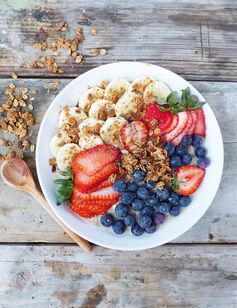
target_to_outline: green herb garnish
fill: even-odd
[[[190,93],[190,89],[188,86],[186,89],[182,90],[182,94],[181,99],[179,99],[178,92],[176,91],[171,92],[168,96],[166,100],[163,100],[157,99],[157,101],[159,105],[159,109],[164,112],[171,111],[172,114],[176,114],[180,112],[187,110],[185,109],[189,109],[193,110],[198,109],[203,106],[206,102],[200,102],[198,101],[198,97],[195,95],[191,95]],[[167,106],[161,106],[160,104],[165,105],[169,105]]]
[[[178,192],[180,184],[179,185],[179,181],[177,181],[177,178],[175,174],[173,175],[173,179],[171,183],[171,187],[173,191]]]
[[[65,178],[61,178],[54,180],[54,184],[58,185],[56,192],[56,195],[57,205],[59,205],[65,202],[67,202],[67,203],[70,208],[70,199],[74,185],[73,178],[71,170],[68,170],[64,172],[60,171],[59,173]]]

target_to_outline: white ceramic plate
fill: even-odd
[[[169,217],[165,222],[154,234],[144,234],[140,237],[136,237],[129,233],[118,235],[90,224],[82,220],[74,214],[65,206],[57,206],[55,199],[55,186],[53,182],[55,175],[51,171],[48,161],[51,156],[49,148],[50,139],[55,134],[57,125],[58,115],[61,108],[66,105],[76,105],[78,101],[79,96],[87,89],[88,85],[98,85],[103,80],[110,80],[116,78],[124,78],[132,81],[133,80],[144,75],[151,76],[167,84],[173,90],[180,90],[189,86],[192,93],[198,96],[201,101],[205,101],[201,95],[192,85],[182,78],[169,70],[150,64],[134,62],[118,62],[98,67],[91,70],[78,77],[67,85],[55,98],[48,109],[42,121],[38,136],[36,155],[36,163],[39,180],[42,190],[48,202],[54,211],[63,222],[73,231],[88,240],[96,244],[113,249],[126,250],[140,250],[155,247],[170,242],[188,230],[201,218],[208,208],[213,200],[218,188],[221,178],[223,167],[223,142],[219,126],[215,117],[209,105],[205,104],[204,109],[206,120],[207,136],[205,144],[208,150],[208,155],[211,160],[211,164],[206,170],[206,174],[202,183],[198,190],[193,196],[192,204],[188,207],[183,209],[181,213],[178,217]]]

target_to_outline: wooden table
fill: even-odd
[[[175,0],[117,1],[113,0],[91,1],[61,0],[35,1],[31,0],[19,1],[8,0],[0,2],[0,87],[1,99],[4,99],[4,89],[11,80],[11,71],[17,72],[18,79],[13,82],[20,87],[33,87],[38,89],[33,111],[36,117],[33,138],[35,142],[41,120],[50,103],[60,90],[76,76],[94,67],[115,61],[128,60],[149,62],[165,67],[179,74],[191,82],[205,97],[216,115],[223,134],[225,153],[224,171],[220,188],[212,205],[203,217],[193,228],[171,243],[158,248],[137,252],[126,252],[114,251],[96,246],[90,254],[85,253],[75,245],[29,195],[11,190],[0,181],[0,307],[170,307],[237,307],[237,121],[237,106],[236,102],[237,90],[237,3],[233,0],[188,0]],[[85,59],[80,65],[72,61],[61,65],[66,72],[60,76],[43,69],[27,68],[24,63],[41,55],[33,46],[38,29],[62,20],[67,21],[72,29],[82,25],[86,38],[79,50],[85,55]],[[94,57],[90,53],[90,48],[103,48],[109,51],[106,55]],[[28,152],[26,158],[36,178],[34,153]],[[90,26],[98,29],[97,36],[90,35],[89,30]],[[81,13],[85,13],[90,17],[83,20],[79,19]],[[57,89],[50,86],[59,80]]]

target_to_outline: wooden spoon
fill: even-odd
[[[83,250],[87,252],[91,251],[92,247],[90,243],[73,232],[59,219],[48,204],[41,192],[37,189],[33,178],[30,170],[26,163],[21,159],[14,158],[3,162],[0,170],[2,178],[6,184],[16,189],[24,191],[30,193],[38,202],[49,214],[64,230]]]

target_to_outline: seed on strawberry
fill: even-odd
[[[75,174],[79,171],[80,171],[89,176],[94,175],[95,175],[99,172],[107,165],[115,161],[120,159],[120,155],[121,155],[120,151],[118,148],[111,145],[105,144],[101,144],[103,145],[98,145],[86,150],[80,152],[76,154],[72,165],[72,169]]]
[[[134,121],[123,126],[120,130],[120,137],[123,145],[128,151],[132,151],[133,149],[134,144],[138,141],[142,143],[145,143],[148,137],[148,131],[147,126],[143,121],[137,120],[138,121]]]
[[[176,171],[176,176],[177,180],[179,183],[178,193],[186,196],[191,194],[195,192],[199,187],[203,179],[205,174],[205,170],[199,167],[195,166],[180,166]]]

